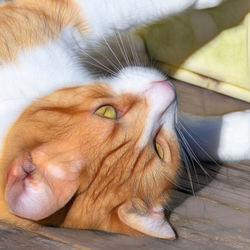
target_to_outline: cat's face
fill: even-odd
[[[136,234],[140,232],[158,237],[173,238],[174,234],[168,224],[164,224],[162,207],[168,198],[168,193],[176,177],[179,165],[179,149],[174,128],[176,103],[174,90],[161,74],[154,70],[139,68],[126,68],[117,75],[89,85],[60,90],[35,102],[27,108],[9,132],[3,152],[4,157],[3,163],[8,171],[6,180],[5,199],[9,210],[16,215],[33,220],[42,220],[46,223],[78,228],[98,229],[107,231],[131,234]]]

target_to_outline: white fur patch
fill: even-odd
[[[223,116],[222,121],[220,137],[218,149],[218,153],[219,159],[231,161],[240,160],[250,160],[250,109],[245,111],[228,114]]]
[[[107,81],[110,85],[111,84],[114,91],[119,94],[125,93],[140,94],[145,91],[145,90],[151,86],[152,82],[157,81],[161,81],[166,80],[166,76],[158,71],[158,70],[152,68],[144,67],[131,66],[129,67],[123,68],[118,74],[117,76],[109,78],[103,79],[103,81]]]
[[[222,0],[159,0],[155,1],[149,0],[93,0],[74,0],[82,8],[83,16],[87,18],[87,23],[89,24],[91,32],[95,35],[100,37],[112,34],[114,30],[126,30],[133,27],[158,20],[162,18],[182,12],[189,8],[197,8],[201,9],[210,7],[214,7],[222,2]]]
[[[154,21],[164,17],[178,13],[184,10],[193,5],[197,1],[193,0],[177,0],[173,1],[159,0],[156,1],[148,0],[92,0],[75,0],[83,10],[83,16],[87,16],[87,22],[89,23],[90,29],[92,33],[98,36],[102,36],[106,34],[112,34],[114,30],[125,30],[135,26],[136,25],[140,25]]]

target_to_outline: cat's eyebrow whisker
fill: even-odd
[[[80,52],[84,53],[84,54],[98,64],[91,63],[90,61],[87,61],[87,63],[92,65],[93,66],[99,66],[99,68],[111,74],[111,75],[115,75],[116,73],[112,70],[99,61],[95,58],[90,55],[90,54],[83,50]]]
[[[126,52],[125,46],[122,38],[119,32],[120,31],[117,31],[115,36],[120,50],[123,56],[126,63],[127,63],[127,67],[128,66],[132,65]]]
[[[123,68],[123,66],[121,62],[118,58],[114,51],[111,47],[106,38],[105,37],[104,35],[103,38],[103,39],[108,48],[117,61],[121,68],[120,69],[116,66],[118,65],[112,64],[112,65],[117,67],[115,67],[117,70],[118,71]]]
[[[128,34],[127,38],[130,50],[131,53],[133,58],[134,64],[139,66],[140,64],[140,62],[137,51],[135,47],[135,43],[131,42],[130,36]]]
[[[112,69],[109,69],[105,68],[100,66],[102,65],[98,65],[94,63],[92,63],[89,61],[85,62],[85,63],[93,66],[99,69],[101,69],[101,70],[106,72],[110,74],[110,75],[114,75],[116,74],[112,71],[110,70]],[[97,76],[99,75],[98,73]]]
[[[95,67],[99,66],[98,68],[102,70],[107,72],[112,75],[115,75],[115,72],[99,61],[88,53],[86,52],[86,48],[82,48],[80,44],[75,37],[72,37],[72,40],[73,38],[75,42],[75,46],[78,48],[75,48],[75,51],[79,51],[81,52],[76,54],[81,54],[86,56],[90,58],[90,59],[96,63],[97,64],[92,63],[89,61],[84,61],[84,63],[87,63]]]
[[[105,59],[118,73],[120,71],[120,67],[119,69],[118,66],[110,59],[108,58],[110,57],[104,57],[106,56],[101,53],[97,51],[97,53]],[[110,67],[109,69],[111,70]]]

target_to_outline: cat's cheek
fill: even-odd
[[[61,168],[60,170],[55,168],[53,171],[42,170],[31,161],[30,157],[25,154],[16,160],[11,166],[8,172],[6,180],[5,199],[9,211],[17,216],[37,221],[47,217],[59,210],[61,208],[70,200],[77,190],[79,186],[79,178],[75,177],[70,179],[66,178],[67,174]]]

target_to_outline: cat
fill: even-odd
[[[73,228],[94,229],[137,236],[144,235],[174,240],[176,234],[164,216],[163,208],[168,201],[171,190],[176,183],[181,166],[179,137],[186,137],[195,154],[202,159],[238,160],[249,159],[249,111],[240,112],[219,117],[202,119],[183,116],[183,125],[188,129],[175,131],[178,122],[175,90],[165,75],[155,68],[139,62],[147,59],[144,45],[139,37],[127,35],[128,40],[123,38],[123,34],[143,24],[151,22],[163,17],[176,14],[189,8],[207,8],[221,4],[221,0],[178,0],[174,1],[128,0],[74,0],[17,0],[0,7],[0,82],[1,86],[0,101],[0,166],[1,170],[0,187],[0,219],[24,228],[42,225],[50,225]],[[99,60],[97,50],[105,47],[111,57],[117,59],[116,64],[105,55],[106,65]],[[125,50],[125,43],[131,47],[130,41],[139,51],[132,62]],[[231,131],[238,128],[239,120],[243,126],[234,139]],[[218,131],[219,137],[213,138],[207,134],[208,130]],[[203,134],[212,146],[206,147],[200,139]],[[196,132],[193,139],[188,134],[188,130]],[[118,54],[115,50],[115,46],[120,50]]]

